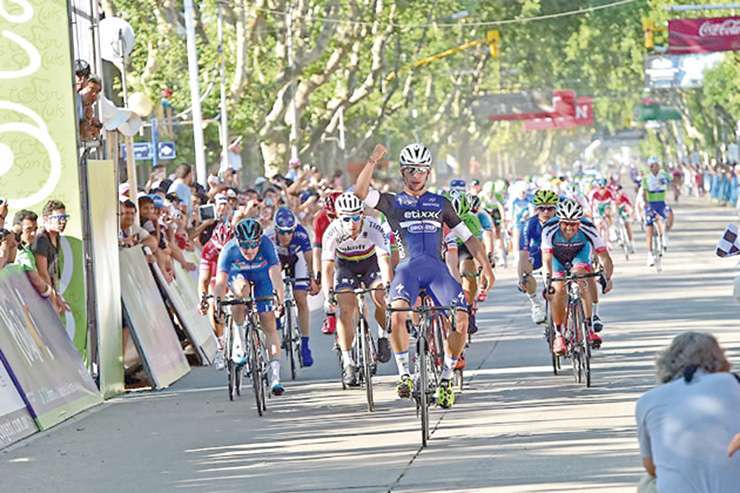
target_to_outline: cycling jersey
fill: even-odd
[[[468,250],[465,244],[450,231],[445,235],[445,246],[449,249],[458,249],[458,260],[465,260],[472,259],[473,255]],[[482,230],[480,222],[477,215],[469,212],[460,217],[476,239],[482,240]]]
[[[656,175],[649,173],[642,178],[642,187],[647,193],[647,202],[665,202],[665,198],[667,186],[670,182],[670,177],[665,172],[661,171]]]
[[[403,300],[410,304],[415,302],[421,289],[424,289],[437,305],[455,305],[463,308],[467,306],[461,286],[452,276],[441,259],[441,251],[444,225],[450,227],[452,232],[463,241],[467,241],[473,234],[457,215],[448,200],[440,195],[427,192],[417,198],[404,192],[397,194],[381,193],[375,190],[370,190],[365,200],[367,205],[384,213],[396,238],[401,259],[391,285],[390,294],[392,300]]]
[[[493,220],[489,214],[485,211],[481,210],[477,214],[478,219],[480,223],[480,227],[481,227],[483,231],[490,231],[494,228]]]
[[[312,223],[314,235],[313,247],[318,248],[322,248],[323,238],[326,230],[329,226],[331,222],[329,215],[326,209],[321,209],[314,217]]]
[[[527,253],[532,262],[534,270],[540,269],[542,265],[541,241],[542,237],[543,223],[540,222],[539,217],[536,216],[529,219],[521,228],[519,238],[519,251]]]
[[[225,245],[216,242],[214,238],[224,238],[231,239],[234,232],[229,222],[220,222],[214,227],[209,240],[205,243],[201,252],[200,270],[209,270],[211,276],[214,277],[217,272],[217,263],[219,255]]]
[[[523,224],[526,219],[533,213],[533,207],[529,199],[530,198],[514,198],[509,205],[510,216],[512,223],[519,227]]]
[[[423,255],[440,258],[443,235],[443,226],[447,225],[455,235],[463,241],[467,241],[472,234],[469,229],[456,214],[449,201],[440,195],[427,192],[418,198],[403,192],[398,194],[382,193],[375,190],[370,190],[364,202],[370,207],[375,208],[384,213],[394,234],[398,245],[401,262]]]
[[[324,238],[324,247],[322,251],[322,261],[329,261],[337,259],[342,261],[357,262],[373,256],[378,252],[382,255],[389,255],[391,251],[389,237],[377,220],[371,217],[364,217],[362,227],[357,237],[353,238],[349,232],[345,232],[340,219],[334,220],[327,229]]]
[[[247,260],[242,254],[238,242],[234,239],[230,240],[219,254],[217,273],[227,273],[230,287],[236,278],[243,278],[253,283],[253,292],[255,297],[272,296],[273,288],[269,273],[269,268],[279,263],[272,240],[263,235],[260,241],[259,249],[253,260]],[[260,313],[271,311],[273,305],[268,302],[257,302],[257,308]]]
[[[287,246],[281,246],[278,240],[276,229],[271,228],[265,232],[265,235],[272,241],[276,248],[278,255],[282,257],[287,257],[296,256],[300,253],[311,251],[311,245],[308,232],[302,225],[297,225],[290,242]]]
[[[608,188],[603,190],[596,188],[590,192],[590,197],[591,209],[594,216],[601,218],[606,216],[608,211],[615,199],[613,192]]]
[[[541,248],[542,252],[553,254],[553,275],[562,276],[567,271],[567,266],[584,268],[588,272],[591,268],[591,253],[592,247],[597,254],[604,253],[607,249],[594,224],[586,218],[581,218],[579,230],[570,240],[566,239],[561,231],[559,218],[555,217],[543,226]]]

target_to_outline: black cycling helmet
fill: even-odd
[[[250,218],[242,220],[238,223],[235,229],[235,237],[240,246],[244,248],[254,248],[261,238],[263,232],[261,224],[257,220]]]

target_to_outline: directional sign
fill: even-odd
[[[152,160],[152,147],[151,143],[147,142],[134,142],[134,160]],[[121,145],[121,156],[124,160],[127,157],[125,145]]]
[[[176,158],[176,147],[175,142],[158,142],[158,156],[160,160],[171,160]]]

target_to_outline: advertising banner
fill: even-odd
[[[669,53],[674,54],[690,54],[740,50],[740,15],[731,17],[686,19],[669,20],[668,24],[669,36]]]
[[[92,255],[95,279],[95,304],[97,327],[97,342],[101,391],[106,398],[124,392],[122,353],[122,318],[120,272],[118,253],[118,228],[117,203],[118,199],[114,163],[110,160],[103,161],[89,160],[87,166],[89,189],[88,194],[91,231]]]
[[[181,346],[170,318],[143,252],[140,248],[128,248],[119,250],[122,301],[131,325],[129,329],[152,385],[157,388],[165,388],[189,372],[190,368]]]
[[[175,261],[175,281],[167,283],[159,268],[155,266],[154,268],[159,284],[163,286],[168,298],[175,310],[179,320],[205,365],[211,364],[218,348],[216,339],[207,316],[203,316],[196,310],[200,302],[197,293],[196,284],[190,272],[186,271],[179,263]]]
[[[70,237],[70,249],[63,249],[62,259],[71,281],[62,292],[74,309],[64,319],[79,351],[84,355],[86,339],[86,331],[84,282],[78,283],[74,279],[84,279],[81,246],[76,256],[74,240],[80,242],[82,234],[77,148],[75,99],[69,36],[67,2],[36,0],[26,0],[22,2],[11,2],[9,9],[0,8],[0,31],[2,35],[0,54],[0,194],[9,201],[10,216],[19,209],[30,209],[39,213],[48,199],[62,200],[70,217],[65,233]]]
[[[13,382],[4,364],[0,360],[0,449],[9,445],[38,431],[37,427],[27,408]]]
[[[79,354],[66,335],[60,320],[48,301],[39,296],[29,282],[25,273],[11,266],[0,271],[0,347],[6,360],[29,404],[40,429],[46,429],[101,401],[101,397]]]
[[[579,126],[589,126],[593,125],[593,105],[591,97],[576,97],[573,115],[559,116],[529,120],[524,121],[524,130],[531,130],[560,129],[573,128]]]
[[[648,87],[656,89],[685,88],[695,88],[703,86],[704,71],[722,62],[725,55],[721,53],[713,53],[711,54],[689,55],[655,55],[646,57],[645,66],[645,82]]]

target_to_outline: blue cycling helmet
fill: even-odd
[[[452,190],[456,191],[460,191],[462,192],[466,190],[466,184],[465,180],[461,179],[452,179],[449,183],[449,188]]]
[[[236,226],[235,231],[235,237],[240,246],[244,248],[254,248],[254,243],[260,240],[263,232],[262,227],[258,221],[251,218],[240,221]]]
[[[596,184],[600,187],[604,187],[607,186],[608,182],[606,178],[599,178],[596,180]]]
[[[285,207],[281,207],[276,211],[275,218],[275,225],[276,229],[282,232],[294,231],[296,229],[298,222],[296,217],[294,213],[289,208]]]
[[[647,163],[648,165],[659,164],[659,161],[657,157],[655,156],[651,156],[647,158]]]

